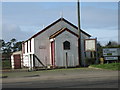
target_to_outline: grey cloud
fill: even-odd
[[[21,31],[20,27],[14,24],[8,24],[4,23],[2,26],[2,39],[5,39],[3,40],[8,41],[12,39],[12,38],[16,38],[18,40],[26,40],[29,36],[30,38],[30,36],[32,32],[29,32]]]

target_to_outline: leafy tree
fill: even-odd
[[[102,55],[102,48],[103,50],[102,46],[103,47],[100,43],[99,41],[97,44],[97,51],[98,57],[99,59]]]
[[[106,46],[111,46],[112,42],[110,41],[109,41]]]
[[[1,47],[0,48],[4,54],[9,54],[17,51],[21,51],[22,49],[22,42],[21,41],[17,42],[18,41],[14,38],[12,39],[8,42],[3,41],[5,40],[0,40],[0,43]]]
[[[14,43],[14,42],[18,41],[14,38],[10,40],[10,41]]]
[[[5,41],[1,39],[0,40],[0,47],[6,46],[5,45]]]
[[[4,50],[5,46],[5,41],[1,39],[0,40],[0,51],[2,52]]]
[[[5,40],[0,39],[0,49],[2,52],[3,61],[4,60],[10,60],[11,57],[10,57],[13,52],[20,51],[22,50],[22,42],[21,41],[17,42],[18,41],[14,38],[9,41],[7,42],[3,41]]]
[[[109,41],[105,47],[111,48],[110,47],[112,48],[113,47],[118,47],[120,45],[115,41]]]
[[[17,51],[21,51],[22,49],[22,42],[20,41],[21,42],[16,42],[14,45],[14,47],[13,52]]]

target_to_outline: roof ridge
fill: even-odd
[[[27,40],[25,41],[27,41],[35,37],[45,31],[49,28],[55,24],[60,21],[64,21],[75,28],[77,29],[79,28],[64,18],[62,17],[60,18],[46,27],[38,32],[38,33],[35,34]],[[84,31],[80,29],[82,33],[87,34],[85,35],[92,36],[90,35]]]

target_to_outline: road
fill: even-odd
[[[3,88],[118,88],[118,71],[105,70],[93,69],[74,69],[70,70],[62,70],[56,71],[42,72],[38,72],[33,75],[34,76],[29,75],[22,77],[24,76],[16,77],[12,77],[3,79]]]

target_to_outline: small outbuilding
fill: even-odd
[[[18,52],[14,52],[11,56],[11,63],[12,69],[21,69],[23,66],[22,51],[16,51]]]

